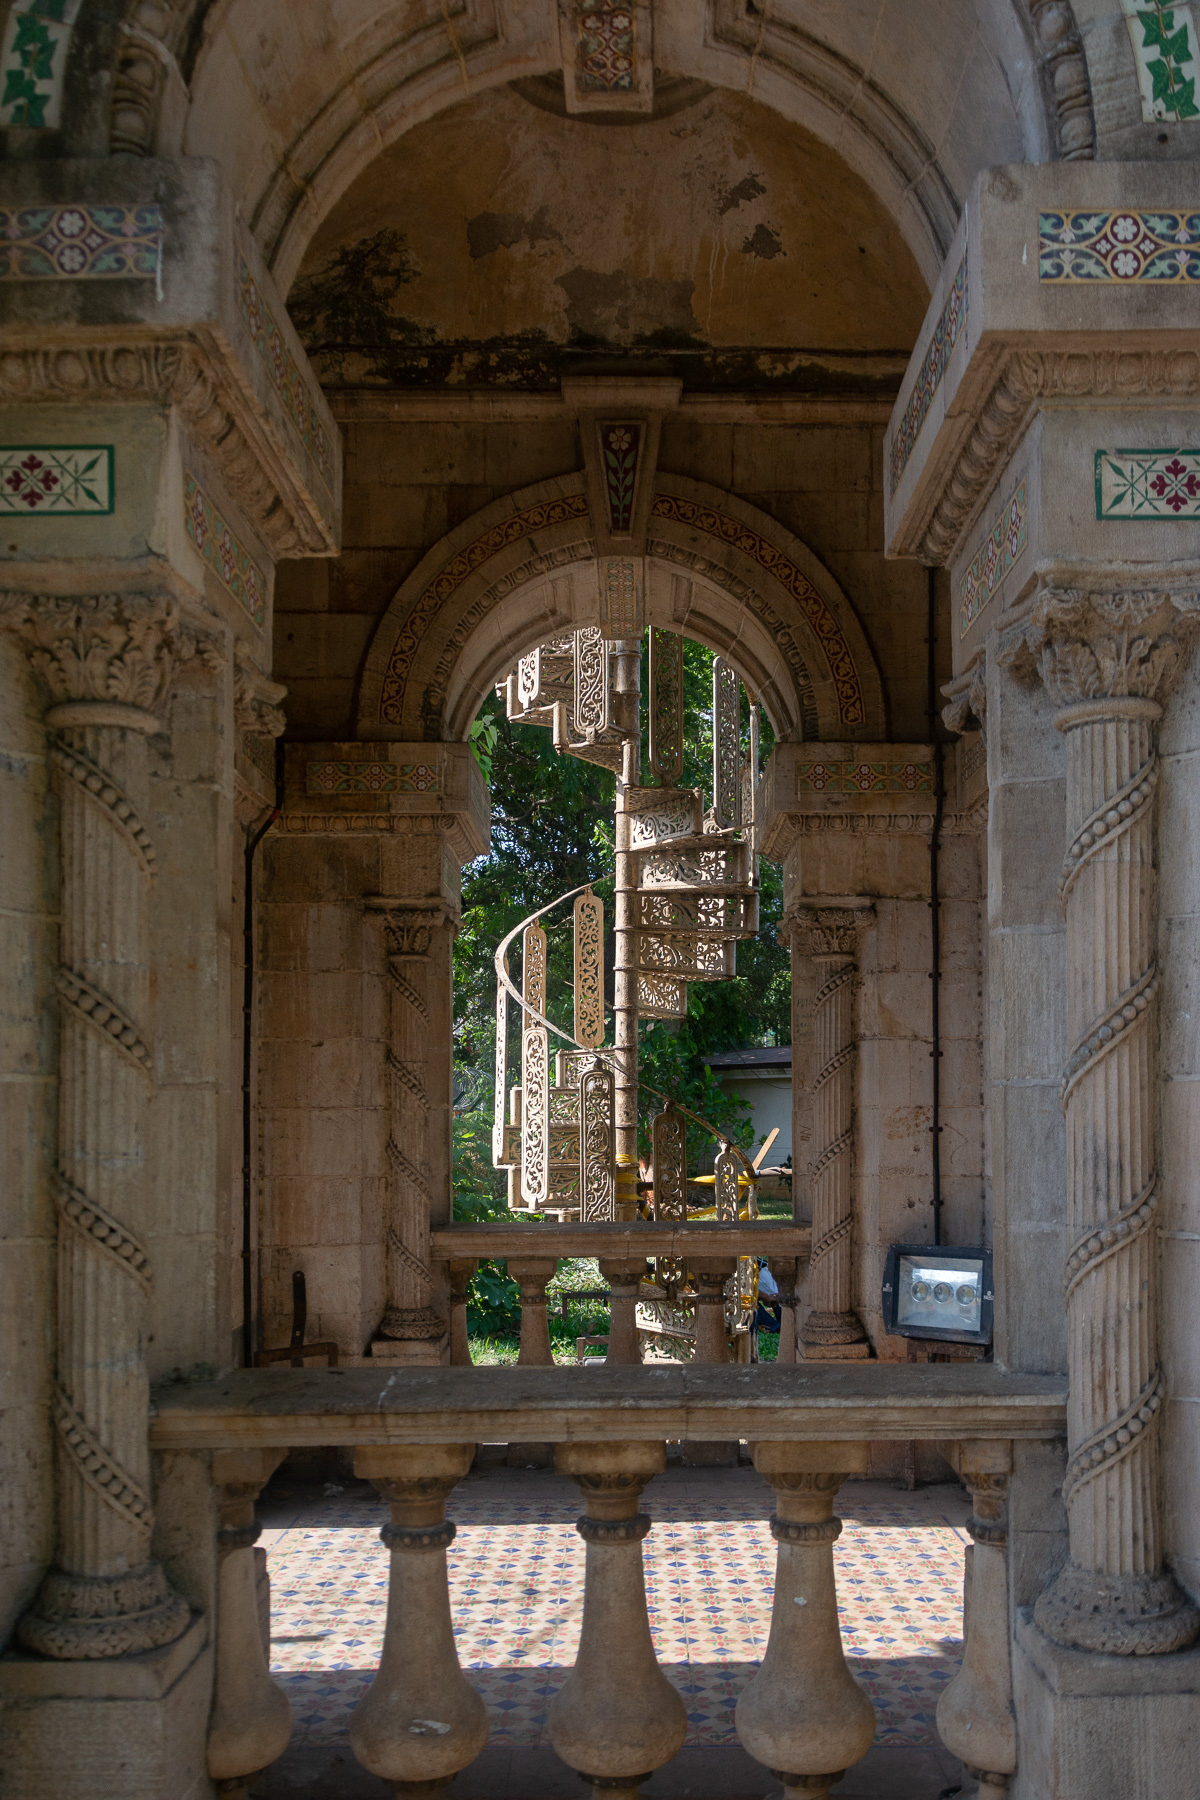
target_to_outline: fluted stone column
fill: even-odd
[[[377,1359],[423,1364],[440,1364],[447,1341],[448,1321],[435,1306],[431,1251],[433,1064],[433,1034],[437,1029],[433,963],[437,936],[448,929],[445,907],[439,902],[394,901],[377,897],[368,904],[383,933],[388,987],[389,1037],[386,1060],[388,1106],[386,1253],[387,1267],[387,1304],[371,1354]]]
[[[23,641],[52,698],[46,717],[50,757],[60,798],[61,862],[59,1127],[55,1187],[58,1210],[57,1349],[54,1412],[58,1446],[58,1558],[18,1631],[22,1644],[44,1655],[65,1660],[111,1658],[144,1652],[174,1641],[187,1626],[190,1610],[149,1555],[154,1522],[147,1434],[149,1395],[144,1353],[153,1270],[147,1248],[156,1198],[147,1159],[147,1127],[154,1068],[149,1036],[149,915],[157,862],[147,814],[147,736],[159,731],[173,659],[187,644],[169,601],[153,594],[66,597],[0,595],[0,617]]]
[[[1156,1254],[1157,996],[1153,807],[1158,774],[1157,731],[1163,697],[1193,624],[1200,597],[1139,592],[1105,595],[1070,590],[1045,592],[1003,654],[1016,665],[1031,657],[1062,709],[1054,721],[1066,738],[1067,841],[1061,888],[1066,911],[1069,1057],[1060,1087],[1067,1132],[1068,1253],[1063,1285],[1068,1332],[1068,1463],[1063,1489],[1069,1524],[1070,1559],[1034,1608],[1037,1622],[1050,1639],[1079,1648],[1129,1656],[1172,1652],[1194,1639],[1200,1619],[1161,1564],[1158,1421],[1165,1385],[1157,1348]]]
[[[866,1472],[867,1445],[852,1443],[779,1443],[753,1444],[754,1465],[776,1490],[776,1507],[770,1527],[779,1547],[769,1641],[761,1666],[743,1690],[736,1708],[737,1735],[746,1750],[782,1780],[786,1796],[801,1793],[818,1800],[871,1746],[876,1724],[872,1704],[847,1667],[840,1636],[832,1550],[842,1524],[833,1514],[834,1497],[848,1474]]]
[[[803,1360],[857,1360],[871,1355],[866,1331],[853,1305],[853,1206],[854,1100],[857,1044],[853,1017],[859,929],[870,913],[864,909],[812,907],[797,915],[796,928],[812,955],[817,980],[813,1017],[813,1158],[810,1169],[813,1217],[808,1289],[812,1308],[800,1332]]]
[[[684,1700],[657,1665],[647,1613],[641,1545],[652,1523],[637,1507],[646,1482],[665,1468],[665,1444],[619,1442],[559,1445],[555,1454],[558,1469],[575,1477],[584,1495],[586,1512],[576,1525],[587,1546],[583,1619],[577,1661],[550,1707],[546,1730],[557,1755],[592,1783],[594,1800],[635,1797],[640,1784],[680,1749],[687,1729]]]
[[[489,1729],[485,1704],[461,1671],[454,1640],[447,1577],[447,1550],[455,1535],[455,1525],[444,1518],[448,1494],[470,1468],[475,1447],[472,1443],[365,1447],[355,1451],[355,1474],[372,1480],[392,1511],[380,1537],[391,1553],[388,1605],[381,1662],[373,1683],[356,1708],[350,1723],[350,1742],[359,1764],[392,1784],[397,1795],[433,1796],[484,1749]]]
[[[1017,1735],[1013,1704],[1009,1622],[1007,1492],[1012,1460],[1011,1445],[1002,1439],[941,1446],[972,1496],[973,1513],[966,1526],[973,1540],[964,1585],[964,1653],[961,1667],[939,1696],[936,1715],[939,1735],[947,1748],[965,1764],[968,1779],[974,1786],[963,1791],[984,1797],[1006,1788],[1016,1767]]]
[[[231,1800],[242,1800],[255,1776],[283,1753],[292,1732],[292,1711],[287,1696],[271,1677],[259,1620],[254,1545],[261,1531],[253,1512],[258,1493],[287,1453],[281,1450],[252,1449],[216,1452],[213,1457],[213,1480],[219,1496],[220,1520],[217,1541],[219,1559],[214,1699],[207,1740],[207,1769],[220,1794]]]

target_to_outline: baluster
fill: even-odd
[[[576,1525],[587,1546],[583,1618],[576,1665],[551,1705],[546,1729],[556,1753],[592,1783],[593,1800],[633,1800],[640,1784],[680,1749],[687,1729],[683,1698],[662,1673],[655,1656],[646,1605],[641,1544],[652,1522],[637,1506],[645,1483],[666,1467],[664,1443],[616,1442],[559,1445],[555,1454],[558,1469],[573,1476],[583,1492],[586,1512]]]
[[[468,1289],[478,1267],[477,1260],[453,1261],[448,1264],[450,1312],[450,1359],[452,1366],[472,1366],[472,1360],[469,1341],[467,1313]]]
[[[453,1634],[447,1577],[446,1551],[455,1534],[455,1525],[444,1518],[447,1495],[470,1468],[475,1448],[472,1444],[361,1447],[355,1451],[355,1474],[372,1480],[392,1512],[380,1535],[392,1554],[383,1652],[375,1679],[350,1720],[350,1741],[358,1763],[395,1786],[396,1795],[433,1796],[482,1751],[489,1732],[484,1702],[461,1672]]]
[[[779,1290],[780,1318],[780,1329],[777,1362],[781,1365],[792,1365],[796,1363],[797,1336],[796,1325],[797,1260],[793,1258],[768,1259],[768,1266]]]
[[[646,1266],[644,1259],[632,1264],[601,1259],[599,1265],[602,1277],[608,1283],[610,1291],[610,1322],[606,1360],[610,1364],[641,1364],[641,1351],[636,1322],[636,1305]]]
[[[693,1359],[696,1363],[723,1364],[729,1361],[728,1337],[725,1316],[725,1284],[736,1269],[736,1258],[706,1258],[699,1260],[689,1259],[689,1269],[696,1292],[696,1337]]]
[[[964,1763],[971,1786],[964,1787],[963,1795],[1003,1790],[1016,1767],[1016,1731],[1012,1699],[1008,1591],[1006,1498],[1011,1464],[1011,1444],[1006,1441],[968,1441],[940,1446],[973,1496],[973,1513],[967,1528],[974,1541],[967,1553],[966,1587],[969,1591],[969,1609],[964,1605],[964,1658],[959,1670],[938,1698],[937,1717],[938,1734],[948,1749]]]
[[[785,1795],[804,1793],[806,1800],[819,1800],[870,1747],[875,1727],[873,1707],[846,1665],[838,1623],[832,1546],[842,1527],[832,1511],[834,1495],[847,1474],[866,1472],[867,1445],[859,1443],[759,1443],[751,1447],[755,1465],[776,1491],[776,1512],[770,1526],[778,1545],[774,1600],[768,1645],[760,1668],[740,1696],[736,1711],[737,1732],[745,1749],[783,1781]]]
[[[219,1494],[218,1567],[214,1702],[207,1738],[207,1770],[221,1794],[241,1800],[255,1776],[282,1754],[292,1733],[292,1712],[287,1696],[270,1676],[259,1615],[254,1545],[261,1531],[254,1517],[254,1501],[287,1451],[271,1449],[215,1452],[212,1459],[212,1478]]]
[[[509,1258],[507,1266],[510,1277],[517,1282],[520,1292],[521,1313],[519,1365],[552,1366],[553,1360],[548,1329],[546,1288],[558,1265],[554,1258],[521,1259]]]

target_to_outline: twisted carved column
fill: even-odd
[[[814,907],[799,914],[795,926],[815,965],[817,982],[813,1017],[814,1073],[813,1080],[815,1157],[810,1167],[813,1215],[809,1278],[812,1309],[800,1333],[804,1360],[852,1360],[870,1357],[870,1347],[865,1329],[853,1306],[853,1198],[852,1189],[855,1062],[854,997],[859,928],[871,915],[867,909]]]
[[[445,910],[439,902],[395,902],[379,899],[370,902],[384,932],[389,1001],[389,1040],[386,1058],[388,1104],[386,1249],[387,1267],[387,1304],[373,1352],[376,1356],[392,1347],[392,1355],[406,1362],[438,1364],[447,1336],[448,1322],[433,1306],[431,1234],[431,1033],[435,1028],[432,982],[435,937],[445,923]]]
[[[49,750],[61,807],[60,1047],[58,1147],[54,1183],[58,1212],[58,1314],[54,1413],[58,1445],[58,1559],[18,1632],[26,1647],[58,1659],[102,1659],[149,1651],[179,1637],[190,1613],[149,1554],[154,1520],[147,1432],[149,1395],[144,1353],[153,1272],[147,1248],[156,1201],[145,1158],[154,1062],[149,1044],[149,912],[156,853],[147,825],[147,736],[158,731],[173,659],[185,646],[168,600],[142,594],[58,598],[0,595],[0,616],[23,642],[51,694]]]
[[[1060,889],[1066,908],[1069,1054],[1060,1092],[1066,1119],[1069,1246],[1064,1278],[1068,1341],[1068,1464],[1063,1490],[1069,1521],[1070,1560],[1037,1603],[1035,1617],[1048,1637],[1079,1648],[1118,1654],[1152,1654],[1176,1651],[1195,1637],[1200,1619],[1161,1564],[1157,1426],[1165,1385],[1157,1354],[1154,1220],[1158,1198],[1156,1048],[1157,1037],[1153,803],[1159,768],[1156,741],[1161,705],[1199,599],[1156,593],[1100,594],[1046,592],[1036,604],[1010,662],[1033,653],[1046,686],[1064,706],[1054,722],[1066,737],[1067,847]]]

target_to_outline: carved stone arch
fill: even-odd
[[[463,738],[488,687],[533,645],[595,619],[598,603],[592,531],[582,472],[512,493],[473,516],[431,549],[392,600],[371,641],[360,689],[357,733],[368,740],[449,741]],[[651,513],[647,589],[649,621],[681,630],[728,656],[764,703],[780,738],[881,739],[886,735],[881,679],[861,625],[837,583],[795,536],[757,509],[716,488],[677,476],[659,476]]]

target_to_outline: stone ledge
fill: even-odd
[[[1123,1656],[1092,1653],[1058,1645],[1046,1637],[1034,1622],[1032,1610],[1024,1607],[1017,1612],[1016,1637],[1018,1645],[1040,1677],[1055,1694],[1076,1697],[1116,1697],[1174,1693],[1200,1695],[1200,1643],[1168,1656]]]
[[[771,1221],[751,1221],[740,1224],[696,1223],[684,1225],[650,1224],[491,1224],[443,1227],[432,1232],[432,1249],[435,1259],[448,1261],[478,1258],[538,1257],[554,1258],[603,1257],[608,1260],[634,1262],[649,1256],[685,1255],[723,1250],[731,1256],[755,1253],[778,1257],[808,1257],[811,1241],[811,1226]]]
[[[61,1699],[106,1700],[161,1700],[185,1674],[208,1643],[207,1619],[194,1614],[186,1631],[174,1643],[144,1654],[117,1659],[73,1662],[51,1660],[15,1648],[0,1656],[0,1701]]]
[[[321,1370],[237,1370],[214,1382],[161,1389],[151,1427],[151,1445],[158,1450],[240,1447],[456,1442],[559,1442],[639,1439],[804,1441],[884,1439],[1049,1438],[1065,1433],[1066,1377],[1012,1374],[988,1365],[862,1364],[807,1367],[420,1368]]]

